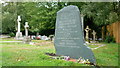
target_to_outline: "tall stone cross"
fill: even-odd
[[[90,39],[89,38],[89,31],[91,30],[88,25],[85,30],[86,32],[86,40]]]
[[[20,23],[21,19],[19,15],[17,20],[18,24],[18,32],[20,32]]]
[[[29,44],[31,40],[29,36],[28,35],[28,29],[29,27],[28,22],[25,22],[25,27],[24,25],[25,29],[25,36],[23,42]]]
[[[20,23],[21,19],[19,15],[17,21],[18,24],[18,28],[16,34],[16,39],[18,40],[22,40],[22,32],[20,32]]]
[[[29,27],[28,22],[25,22],[25,34],[27,38],[28,36],[28,29]]]
[[[96,33],[93,29],[92,35],[93,33],[93,39],[95,42],[96,37]]]

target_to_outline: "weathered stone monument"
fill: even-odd
[[[29,43],[31,40],[29,36],[28,35],[28,29],[29,27],[28,22],[25,22],[25,27],[24,25],[25,29],[25,36],[23,42],[25,43]]]
[[[20,40],[22,40],[23,36],[22,38],[22,32],[20,32],[20,23],[21,19],[19,15],[17,21],[18,22],[18,26],[17,30],[16,37],[15,39]]]
[[[93,29],[92,35],[93,33],[93,41],[97,40],[96,39],[96,33]]]
[[[86,38],[85,36],[86,40],[89,40],[89,31],[91,30],[88,25],[85,30],[86,34]]]
[[[25,36],[28,37],[28,29],[29,27],[28,22],[25,22],[25,27],[24,25],[25,29]]]
[[[56,54],[59,55],[70,56],[72,58],[77,59],[81,57],[85,59],[89,59],[90,62],[95,63],[95,60],[94,55],[89,47],[86,46],[85,43],[83,34],[82,25],[80,17],[80,12],[77,6],[70,5],[70,6],[65,7],[57,12],[57,18],[56,23],[55,36],[54,45],[55,43]]]

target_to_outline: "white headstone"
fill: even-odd
[[[41,37],[41,40],[48,40],[48,37],[44,35]]]
[[[35,36],[33,35],[32,34],[31,39],[35,39]]]
[[[18,26],[18,28],[16,34],[16,39],[18,40],[22,40],[23,39],[22,34],[22,32],[20,32],[20,23],[21,19],[19,15],[17,20]]]
[[[20,32],[20,23],[21,19],[19,15],[17,20],[18,24],[18,32]]]
[[[96,33],[93,29],[92,35],[93,33],[93,39],[95,42],[96,38]]]
[[[84,16],[85,15],[81,14],[81,19],[82,25],[82,29],[84,32]]]
[[[25,29],[25,36],[23,41],[24,43],[28,43],[29,44],[31,40],[29,36],[28,35],[28,29],[29,27],[28,22],[25,22],[25,27],[24,25]]]
[[[29,27],[28,22],[25,22],[25,32],[26,38],[28,35],[28,29]]]

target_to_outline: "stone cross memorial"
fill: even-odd
[[[29,27],[28,22],[25,22],[25,34],[27,38],[28,36],[28,29]]]
[[[20,32],[20,23],[21,19],[19,15],[17,21],[18,23],[18,27],[16,35],[16,39],[19,40],[23,39],[22,38],[22,32]]]
[[[87,58],[90,62],[95,63],[95,60],[94,55],[89,47],[88,48],[86,44],[85,46],[85,42],[83,36],[84,38],[83,34],[82,25],[81,21],[80,12],[77,6],[70,5],[70,6],[65,7],[57,12],[56,26],[55,33],[55,37],[54,42],[57,56],[58,55],[70,56],[72,58],[77,59],[81,57],[87,60]]]
[[[91,30],[88,25],[85,30],[86,34],[86,40],[89,40],[89,31]]]
[[[23,42],[26,43],[30,43],[31,40],[29,36],[28,35],[28,29],[29,27],[28,22],[25,22],[25,27],[24,25],[25,29],[25,36]]]
[[[96,33],[93,29],[92,35],[93,33],[93,39],[95,42],[96,38]]]

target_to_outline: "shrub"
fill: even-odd
[[[12,31],[10,34],[9,32],[10,37],[15,37],[15,35]]]
[[[105,41],[105,42],[110,43],[110,42],[115,43],[115,38],[112,36],[108,36],[110,35],[106,36]]]

